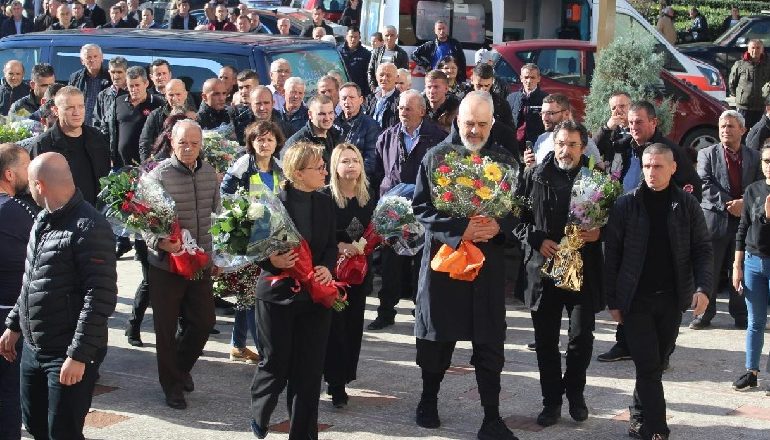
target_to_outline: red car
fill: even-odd
[[[311,10],[320,5],[324,11],[324,18],[329,21],[338,22],[347,3],[347,0],[303,0],[301,8]]]
[[[570,99],[576,119],[581,120],[585,113],[584,97],[588,95],[594,67],[595,45],[589,42],[574,40],[545,39],[541,40],[525,40],[502,43],[492,46],[502,55],[495,66],[496,75],[503,78],[513,85],[512,90],[520,90],[519,72],[522,66],[528,63],[537,64],[541,71],[540,87],[545,91],[551,93],[562,93]],[[661,96],[672,97],[677,106],[674,116],[673,129],[666,136],[685,147],[690,147],[696,150],[718,142],[718,118],[726,108],[714,98],[678,79],[664,69],[660,75],[662,82],[659,89]]]

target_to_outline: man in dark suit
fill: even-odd
[[[198,24],[196,18],[189,14],[190,8],[189,0],[180,0],[177,4],[177,14],[172,19],[170,25],[170,29],[194,30]]]
[[[543,99],[548,94],[539,88],[540,76],[540,71],[537,65],[531,63],[523,65],[521,71],[522,90],[512,93],[507,99],[512,113],[514,126],[516,130],[516,138],[520,145],[524,145],[527,141],[534,143],[539,135],[545,131],[540,113]]]
[[[737,111],[729,110],[722,113],[719,120],[719,130],[720,142],[698,152],[697,171],[703,183],[703,198],[701,205],[714,249],[714,279],[712,291],[714,300],[719,292],[718,287],[721,273],[726,269],[731,268],[735,252],[735,238],[743,208],[743,190],[750,184],[763,178],[761,171],[759,152],[742,145],[741,139],[746,130],[745,120]],[[742,297],[736,292],[729,282],[729,311],[737,328],[747,328],[747,309]],[[709,327],[716,312],[716,301],[712,300],[703,315],[694,317],[689,327],[697,330]]]
[[[61,4],[60,0],[51,0],[46,4],[48,5],[44,12],[35,17],[33,21],[33,28],[35,32],[39,32],[43,31],[47,29],[54,23],[58,21],[56,17],[58,9]]]
[[[97,27],[104,25],[107,21],[106,12],[101,7],[96,4],[96,0],[85,0],[86,5],[85,10],[85,16],[89,18],[92,26]]]
[[[11,3],[12,13],[12,17],[6,18],[0,27],[0,38],[12,35],[29,33],[33,31],[33,21],[23,16],[23,7],[21,1],[16,0]]]

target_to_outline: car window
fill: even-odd
[[[450,25],[450,36],[470,47],[483,44],[487,38],[485,22],[487,9],[491,10],[491,3],[487,0],[475,0],[464,3],[456,3],[441,1],[417,1],[416,11],[415,34],[417,39],[422,41],[435,39],[434,26],[436,21],[443,20]]]
[[[200,92],[204,81],[217,76],[220,68],[225,65],[232,65],[239,69],[250,68],[247,57],[228,54],[199,54],[188,52],[160,50],[150,50],[122,48],[103,48],[105,67],[109,60],[117,56],[122,56],[127,59],[129,66],[137,65],[146,66],[152,63],[156,59],[161,58],[167,60],[172,67],[174,77],[183,80],[191,92]],[[56,47],[54,51],[54,70],[63,78],[68,78],[71,73],[82,68],[79,57],[79,47]]]
[[[24,78],[29,79],[32,68],[39,62],[40,56],[40,47],[30,48],[17,47],[19,48],[7,48],[0,50],[0,66],[4,66],[7,61],[14,60],[21,61],[24,67]]]
[[[755,39],[761,40],[766,48],[770,43],[770,21],[763,21],[757,20],[749,26],[746,32],[741,36],[746,38],[746,42]]]
[[[360,24],[361,28],[361,34],[362,40],[368,44],[370,40],[370,36],[374,33],[380,31],[378,26],[380,15],[380,11],[382,0],[371,0],[371,1],[363,3],[362,7]],[[365,5],[368,8],[363,9]]]
[[[664,54],[664,68],[672,72],[685,73],[685,69],[672,52],[664,44],[660,42],[660,37],[656,35],[652,35],[648,29],[641,24],[633,17],[627,14],[621,13],[616,13],[616,35],[625,35],[630,33],[637,32],[651,36],[656,40],[655,48],[656,52]]]
[[[545,49],[539,51],[536,62],[541,71],[541,75],[563,83],[584,87],[588,87],[588,77],[584,74],[585,70],[581,60],[581,51],[570,49]]]
[[[714,44],[721,46],[726,46],[732,44],[732,41],[747,25],[748,18],[744,17],[739,22],[732,26],[721,35],[715,39]]]
[[[500,57],[494,67],[495,72],[495,76],[503,79],[509,84],[519,84],[520,80],[518,74],[510,64],[502,57]]]
[[[305,81],[306,87],[305,97],[306,101],[315,94],[318,79],[332,71],[338,71],[342,76],[342,82],[348,82],[348,76],[340,57],[337,51],[330,47],[316,50],[306,50],[291,52],[281,52],[271,53],[268,57],[267,63],[268,65],[273,61],[280,58],[286,59],[292,68],[292,76],[299,77]]]

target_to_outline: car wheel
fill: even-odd
[[[688,133],[681,144],[685,149],[691,149],[696,151],[715,144],[719,142],[717,130],[714,128],[699,128]]]

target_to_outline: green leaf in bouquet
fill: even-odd
[[[235,221],[232,217],[228,217],[227,220],[222,222],[221,224],[221,228],[223,232],[228,233],[232,232],[235,228]]]
[[[220,234],[221,230],[220,224],[218,223],[214,223],[211,228],[210,231],[213,236],[217,236]]]

